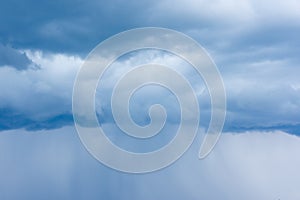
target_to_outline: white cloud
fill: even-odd
[[[298,77],[299,71],[297,64],[292,62],[288,59],[268,60],[238,60],[229,64],[228,63],[248,53],[242,52],[235,56],[230,55],[222,61],[226,66],[219,66],[224,80],[228,101],[228,126],[242,126],[246,127],[266,125],[269,126],[275,126],[279,124],[295,124],[299,123],[298,116],[300,109],[300,105],[298,100],[300,94],[298,89],[299,81]],[[0,104],[1,108],[9,108],[17,114],[26,115],[26,117],[32,120],[46,120],[61,114],[67,113],[71,113],[72,93],[73,85],[77,72],[83,61],[81,58],[72,55],[56,54],[44,54],[39,51],[34,52],[29,50],[25,53],[34,63],[38,64],[41,68],[37,70],[30,69],[21,71],[8,67],[4,67],[0,68],[0,81],[1,85]],[[208,110],[210,109],[209,96],[201,78],[191,69],[192,67],[175,56],[157,51],[137,52],[116,62],[115,62],[102,79],[105,84],[100,86],[104,87],[96,100],[97,110],[100,114],[106,106],[110,106],[108,94],[119,77],[133,66],[150,62],[163,64],[172,67],[185,76],[193,86],[199,99],[200,106],[200,110],[203,115],[200,120],[207,122],[210,114]],[[140,95],[134,103],[135,108],[132,114],[141,119],[147,118],[147,112],[143,112],[139,107],[145,105],[145,100]],[[165,99],[161,99],[161,103],[165,104],[170,108],[171,112],[170,117],[178,111],[171,109],[178,104],[174,101],[170,102],[168,98],[169,93],[165,93]],[[279,52],[280,49],[274,48],[265,48],[258,51],[253,51],[254,57],[267,52]],[[155,90],[145,90],[149,92],[148,98],[156,96]],[[11,121],[8,117],[6,120]]]
[[[29,116],[29,118],[36,119],[43,119],[61,113],[70,112],[73,83],[77,72],[82,62],[81,58],[74,56],[70,56],[59,54],[44,54],[38,51],[34,52],[30,51],[26,51],[27,56],[35,63],[39,65],[41,69],[30,69],[22,71],[19,71],[13,68],[5,67],[0,68],[0,78],[1,86],[0,101],[1,107],[7,107],[18,113],[24,114]]]

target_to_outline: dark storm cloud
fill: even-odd
[[[22,74],[2,67],[1,80],[0,108],[4,110],[1,116],[3,127],[11,128],[25,127],[30,123],[35,124],[42,124],[47,127],[46,121],[53,119],[64,121],[65,113],[71,113],[71,98],[72,86],[76,72],[80,64],[71,59],[67,59],[78,55],[83,57],[100,42],[112,35],[131,28],[149,26],[161,26],[182,31],[196,40],[206,48],[215,61],[223,76],[228,99],[228,114],[227,127],[234,129],[238,127],[269,127],[280,127],[287,124],[293,127],[299,123],[298,113],[300,109],[299,98],[300,85],[298,76],[299,72],[300,16],[297,2],[290,0],[283,3],[271,1],[245,0],[237,2],[227,1],[208,1],[204,0],[196,1],[163,0],[158,2],[148,1],[84,1],[80,0],[48,1],[12,1],[1,2],[0,9],[0,36],[1,65],[11,65],[17,69],[27,69],[32,63],[31,59],[42,68],[37,72],[27,72]],[[20,49],[32,53],[31,57],[18,51]],[[112,121],[111,116],[101,113],[107,121]],[[46,116],[42,119],[36,116],[37,112]],[[10,80],[14,80],[11,88],[6,85]],[[14,118],[20,119],[18,123],[10,123]],[[10,114],[4,111],[8,109],[12,109]],[[73,68],[65,65],[72,65],[77,67]],[[75,69],[69,73],[70,68]],[[68,117],[65,124],[69,123]],[[64,60],[59,59],[64,56]]]
[[[0,23],[1,43],[6,44],[12,44],[18,48],[35,49],[64,53],[78,53],[84,55],[100,42],[110,36],[122,31],[137,27],[152,26],[161,26],[182,31],[193,37],[208,48],[221,54],[228,52],[246,51],[250,47],[259,47],[287,43],[291,46],[297,47],[299,40],[297,36],[300,28],[297,13],[289,12],[289,2],[285,3],[287,8],[273,1],[274,12],[268,9],[269,4],[263,5],[258,1],[242,1],[236,4],[229,2],[219,2],[209,3],[205,1],[194,2],[190,0],[185,2],[165,0],[158,2],[144,0],[140,1],[126,1],[122,0],[112,1],[85,1],[81,0],[47,1],[23,1],[11,0],[13,1],[2,2],[0,8]],[[18,15],[11,15],[14,11]]]
[[[0,10],[0,24],[1,42],[5,44],[12,44],[17,47],[67,53],[86,53],[94,47],[99,42],[105,38],[124,30],[145,24],[147,15],[148,2],[144,2],[135,1],[131,2],[125,1],[90,1],[88,2],[81,0],[47,1],[43,0],[38,2],[33,0],[23,1],[12,0],[1,3]]]
[[[54,129],[73,124],[73,119],[72,114],[68,113],[63,113],[48,117],[49,118],[39,120],[37,119],[32,119],[32,116],[27,114],[28,113],[22,113],[18,110],[11,109],[7,108],[0,108],[0,131],[4,130],[8,130],[22,128],[28,130],[35,130],[50,129]]]

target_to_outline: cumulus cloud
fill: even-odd
[[[9,67],[4,67],[0,68],[0,77],[1,95],[0,93],[1,122],[0,129],[10,129],[23,127],[27,127],[31,129],[40,128],[45,128],[58,127],[72,122],[71,109],[72,88],[76,73],[82,61],[79,57],[60,55],[61,54],[49,55],[38,52],[33,52],[27,51],[27,54],[33,61],[41,66],[39,70],[28,69],[22,71]]]
[[[21,52],[11,47],[7,46],[5,46],[0,43],[0,67],[7,66],[9,66],[13,67],[18,70],[25,70],[29,68],[32,68],[35,69],[39,67],[29,58],[25,52]]]
[[[113,6],[114,2],[108,3],[93,1],[83,4],[78,1],[65,0],[58,4],[46,3],[37,5],[36,2],[16,3],[20,14],[28,17],[22,18],[7,14],[14,5],[14,1],[3,2],[0,8],[0,14],[6,17],[0,17],[1,43],[10,44],[16,48],[0,45],[0,50],[1,80],[1,129],[8,129],[16,127],[24,127],[37,121],[42,125],[33,127],[46,127],[47,120],[58,121],[66,119],[71,122],[71,91],[76,72],[82,61],[82,57],[97,44],[104,39],[120,31],[141,26],[162,26],[175,29],[183,32],[194,38],[208,50],[220,70],[224,80],[228,101],[228,112],[226,130],[256,128],[262,129],[276,127],[293,127],[288,132],[298,132],[296,127],[300,124],[298,114],[300,110],[299,97],[299,53],[300,49],[299,30],[299,2],[295,0],[282,1],[271,1],[243,0],[238,2],[217,0],[213,2],[204,0],[199,1],[189,0],[184,2],[164,0],[156,3],[148,1],[131,2],[117,1],[119,6]],[[105,79],[110,85],[122,72],[122,66],[143,63],[142,61],[161,61],[179,68],[185,64],[169,56],[148,55],[140,53],[132,60],[119,61],[114,66],[119,69],[112,70]],[[195,82],[200,77],[194,77],[194,73],[190,71],[185,73],[199,94],[202,113],[209,117],[209,95],[202,85]],[[135,96],[136,102],[133,107],[133,117],[142,124],[147,119],[147,112],[143,111],[144,106],[141,97]],[[106,109],[109,103],[105,103],[98,111],[102,117],[103,121],[111,121],[112,117]],[[100,99],[109,102],[109,87],[103,89]],[[39,70],[35,71],[31,70],[32,65],[41,66]],[[174,104],[168,104],[173,117]],[[56,12],[38,12],[43,9],[53,10]],[[22,34],[12,27],[18,27],[23,30]],[[14,80],[8,87],[6,83],[10,80]],[[16,49],[30,49],[22,52]],[[150,97],[152,92],[144,92]],[[207,121],[206,117],[202,117],[202,121]],[[110,13],[118,13],[117,17]],[[16,69],[8,69],[11,65]]]
[[[64,54],[57,54],[26,50],[26,55],[41,68],[37,70],[31,69],[20,71],[10,67],[0,67],[1,85],[0,104],[1,112],[0,129],[11,129],[23,127],[30,129],[55,128],[73,123],[71,105],[73,84],[78,70],[83,61],[81,57]],[[220,66],[226,89],[228,109],[227,114],[226,130],[266,129],[270,130],[279,129],[295,134],[299,134],[299,122],[298,114],[300,110],[298,84],[299,86],[298,67],[288,60],[270,61],[252,63],[247,61],[233,64],[228,70]],[[173,68],[190,82],[198,98],[201,116],[199,124],[206,127],[210,119],[210,99],[206,88],[200,76],[195,73],[190,65],[174,55],[156,50],[134,52],[122,57],[112,64],[102,77],[96,95],[96,108],[101,123],[110,123],[114,121],[111,112],[110,100],[113,88],[121,76],[134,66],[145,64],[149,62],[163,64]],[[149,124],[148,108],[158,102],[166,108],[168,115],[168,123],[178,124],[180,118],[179,105],[174,96],[167,90],[157,87],[144,87],[137,91],[130,101],[130,111],[134,121],[141,125]],[[179,96],[185,96],[184,92]]]
[[[15,199],[24,198],[37,199],[41,198],[52,199],[139,199],[189,199],[193,200],[204,199],[250,199],[288,199],[295,200],[300,198],[298,187],[300,183],[299,169],[300,161],[299,155],[300,149],[300,138],[279,131],[269,132],[244,132],[244,134],[229,133],[223,134],[215,148],[208,157],[199,161],[197,157],[200,140],[196,140],[189,151],[180,159],[171,166],[157,172],[139,175],[132,175],[111,170],[95,160],[83,147],[78,138],[73,127],[64,127],[66,128],[49,131],[40,131],[29,134],[23,134],[28,132],[23,130],[3,131],[0,136],[0,177],[0,197],[4,199]]]

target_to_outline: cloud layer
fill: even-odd
[[[147,26],[161,26],[174,29],[188,33],[206,45],[223,48],[230,48],[259,46],[263,43],[269,45],[293,41],[289,43],[295,47],[299,46],[299,40],[297,36],[299,31],[299,4],[297,0],[277,1],[242,0],[238,2],[219,0],[213,2],[206,0],[199,0],[178,1],[163,0],[159,2],[154,2],[146,0],[129,2],[122,0],[109,2],[97,1],[82,2],[78,0],[66,0],[54,3],[43,1],[37,3],[33,1],[20,2],[14,0],[1,3],[0,11],[1,43],[6,44],[12,44],[18,48],[40,49],[57,52],[77,52],[86,53],[90,50],[99,42],[114,34],[131,28]],[[11,15],[10,13],[17,10],[18,15]]]
[[[300,72],[299,62],[300,40],[298,36],[300,31],[300,4],[297,0],[279,1],[273,1],[243,0],[238,2],[217,0],[213,2],[204,0],[199,1],[189,0],[184,2],[164,0],[156,3],[148,1],[136,1],[130,2],[125,1],[111,2],[91,1],[87,3],[65,0],[59,3],[42,2],[38,3],[31,1],[21,3],[14,1],[2,2],[0,8],[0,67],[1,84],[0,105],[0,129],[12,129],[21,127],[34,128],[45,128],[58,127],[71,123],[71,100],[72,86],[76,73],[86,54],[96,45],[108,37],[121,31],[136,27],[151,26],[161,26],[178,30],[187,34],[203,45],[215,61],[223,76],[228,100],[228,106],[226,130],[269,129],[276,127],[294,133],[299,133],[300,91],[300,84],[298,76]],[[208,109],[207,93],[201,87],[197,89],[204,99],[202,107],[203,113]],[[167,57],[158,60],[178,66],[183,64]],[[140,63],[139,59],[125,60],[125,64]],[[140,59],[158,59],[146,53]],[[20,15],[11,15],[13,10],[17,10]],[[107,114],[105,120],[110,121],[112,117]],[[116,67],[122,66],[123,62],[117,62]],[[189,73],[188,78],[193,79],[193,73]],[[132,110],[138,111],[140,104]],[[145,119],[144,115],[135,118]]]
[[[25,50],[27,58],[41,67],[36,69],[19,70],[13,67],[5,66],[0,68],[1,86],[0,102],[1,129],[13,129],[23,127],[30,129],[56,128],[73,123],[71,105],[73,84],[78,70],[83,62],[81,57],[62,54],[44,53],[40,51]],[[239,131],[250,129],[280,129],[295,134],[299,134],[299,124],[300,100],[299,80],[297,76],[300,72],[298,67],[289,61],[275,61],[252,63],[235,63],[227,69],[222,66],[219,67],[223,76],[227,97],[228,108],[225,129]],[[200,76],[196,75],[189,64],[174,55],[156,50],[139,51],[122,57],[114,63],[101,79],[100,86],[96,95],[96,109],[99,115],[100,122],[104,123],[113,122],[110,105],[110,98],[112,90],[118,79],[131,67],[151,62],[162,64],[170,66],[185,76],[193,87],[198,99],[201,112],[201,126],[207,126],[210,116],[210,99],[206,88]],[[137,92],[130,103],[130,111],[134,120],[140,124],[146,124],[150,122],[147,110],[153,103],[161,103],[167,108],[170,123],[178,123],[179,115],[179,106],[172,94],[157,87],[146,87]]]

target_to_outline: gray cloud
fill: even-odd
[[[122,1],[108,2],[91,1],[87,3],[66,0],[56,3],[27,1],[26,3],[11,1],[1,3],[0,16],[1,43],[10,44],[19,49],[30,49],[23,55],[18,51],[7,46],[0,46],[11,58],[18,57],[10,60],[15,66],[28,66],[19,69],[27,69],[31,61],[42,67],[37,73],[29,69],[23,73],[1,67],[1,96],[2,122],[12,128],[14,123],[7,123],[17,115],[23,117],[24,121],[34,122],[38,121],[45,125],[46,121],[59,116],[69,115],[71,111],[71,96],[73,83],[77,69],[68,66],[80,66],[78,55],[84,55],[102,40],[120,31],[141,26],[163,26],[181,31],[193,37],[205,47],[212,56],[221,72],[224,79],[228,100],[228,114],[226,126],[227,130],[238,129],[292,126],[292,132],[297,132],[294,127],[298,127],[299,121],[298,113],[300,109],[299,100],[299,45],[300,17],[298,12],[299,2],[290,0],[284,2],[276,1],[268,1],[244,0],[237,3],[232,1],[194,1],[190,0],[185,2],[164,0],[154,3],[149,1],[129,2]],[[209,117],[209,96],[203,88],[197,88],[202,94],[200,103],[202,113]],[[141,104],[136,104],[133,115],[138,120],[147,120],[147,116],[140,116]],[[112,117],[107,110],[101,108],[100,115],[107,122],[111,121]],[[21,15],[12,15],[8,13],[17,8]],[[10,110],[13,117],[9,118],[4,110]],[[188,77],[196,80],[192,73],[188,73]],[[11,86],[6,86],[8,81],[12,82]],[[16,31],[16,27],[24,31]],[[23,63],[28,65],[19,65],[18,62]],[[101,98],[105,98],[105,90]],[[140,59],[146,59],[142,55]]]
[[[152,2],[142,1],[134,1],[130,2],[122,0],[116,2],[106,1],[91,1],[87,2],[79,0],[69,0],[50,2],[44,0],[37,3],[32,0],[24,2],[15,0],[8,2],[1,2],[0,11],[0,25],[1,38],[0,42],[12,44],[18,48],[33,49],[41,49],[45,51],[51,51],[63,53],[80,53],[84,55],[94,47],[99,42],[106,38],[123,30],[141,25],[143,21],[147,21],[147,8],[151,6]],[[17,10],[18,15],[12,15],[12,13]]]
[[[298,113],[300,112],[299,95],[300,84],[298,79],[299,69],[289,60],[255,62],[243,61],[236,63],[227,70],[224,66],[220,67],[224,80],[227,96],[228,109],[225,130],[233,130],[238,131],[258,129],[269,130],[279,129],[294,134],[300,134]],[[14,129],[18,128],[39,129],[57,128],[72,123],[71,105],[72,101],[72,90],[77,71],[83,60],[78,57],[60,54],[44,54],[40,52],[27,51],[28,57],[41,66],[41,70],[28,70],[21,72],[12,68],[6,67],[0,68],[1,85],[0,104],[0,114],[1,118],[0,129]],[[102,78],[101,87],[96,94],[96,109],[101,123],[110,123],[114,122],[110,106],[110,96],[114,85],[123,73],[131,67],[151,61],[173,67],[187,78],[193,86],[199,99],[201,118],[200,125],[206,127],[210,118],[210,98],[201,77],[195,75],[188,64],[174,56],[157,51],[141,51],[130,55],[115,62]],[[154,103],[160,103],[166,108],[168,115],[167,123],[178,124],[180,115],[178,102],[169,92],[149,87],[137,92],[130,104],[130,111],[134,121],[140,124],[149,124],[148,107]],[[9,80],[15,80],[8,85]]]
[[[7,46],[5,46],[0,43],[0,67],[3,66],[10,66],[15,68],[18,70],[25,70],[29,68],[38,68],[38,66],[34,63],[33,63],[31,59],[29,59],[25,52],[22,53],[15,49],[11,47]]]
[[[45,1],[36,2],[31,0],[24,2],[14,0],[7,2],[2,2],[0,8],[1,42],[7,44],[12,44],[19,48],[40,49],[46,51],[77,53],[84,55],[102,40],[114,34],[131,28],[147,26],[161,26],[178,30],[190,35],[209,47],[223,47],[223,51],[234,48],[264,44],[280,43],[294,40],[299,42],[298,36],[299,28],[299,4],[296,0],[280,1],[272,1],[244,0],[238,2],[230,1],[212,1],[203,0],[197,1],[189,0],[184,2],[164,0],[159,2],[154,2],[146,0],[129,2],[122,0],[106,2],[102,1],[91,1],[87,2],[66,0],[54,3]],[[14,10],[18,10],[18,15],[10,15]]]

